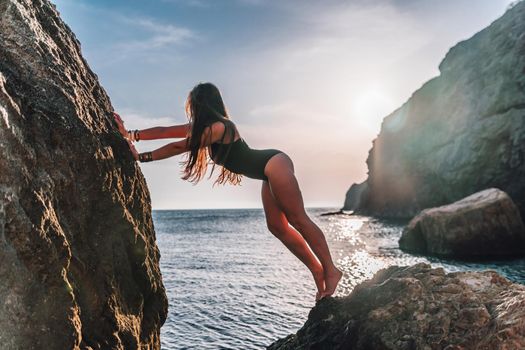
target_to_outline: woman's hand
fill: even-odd
[[[130,140],[126,139],[126,141],[127,141],[131,151],[134,159],[137,161],[139,160],[139,154],[132,142]]]
[[[120,115],[115,112],[113,112],[113,115],[118,127],[119,131],[123,137],[127,139],[128,137],[128,133],[124,125],[124,123],[120,116]]]

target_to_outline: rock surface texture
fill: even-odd
[[[506,255],[525,255],[525,228],[519,212],[512,200],[505,192],[497,189],[488,189],[469,196],[461,200],[448,205],[424,210],[410,221],[404,230],[399,242],[400,248],[411,252],[451,257],[471,257],[482,258]]]
[[[160,254],[156,244],[148,189],[139,167],[133,160],[125,140],[118,134],[110,116],[112,109],[109,98],[81,55],[79,43],[69,28],[63,23],[53,5],[48,0],[0,0],[0,348],[9,349],[160,349],[159,333],[167,313],[167,300],[159,267]]]
[[[467,40],[459,43],[450,50],[440,65],[440,75],[424,84],[405,104],[384,119],[378,136],[374,141],[367,160],[368,169],[367,190],[357,201],[355,192],[349,193],[348,203],[360,202],[359,212],[375,216],[411,218],[423,209],[450,203],[481,190],[492,187],[500,188],[510,195],[525,218],[525,1],[521,1],[488,27]]]
[[[445,349],[450,350],[510,350],[525,348],[525,286],[511,282],[492,271],[446,273],[440,268],[432,269],[429,264],[422,263],[409,267],[394,266],[378,271],[373,278],[360,284],[347,297],[322,299],[310,313],[307,322],[298,332],[276,342],[267,348],[273,350],[309,349],[324,350],[370,350],[404,350],[408,349],[427,350]]]

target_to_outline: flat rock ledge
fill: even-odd
[[[497,256],[516,256],[525,254],[525,228],[518,209],[510,197],[504,192],[494,187],[471,195],[451,204],[424,210],[412,219],[404,230],[399,242],[400,248],[410,252],[457,258],[487,258]]]
[[[525,349],[525,286],[511,282],[493,271],[447,273],[441,268],[432,268],[429,264],[421,263],[408,267],[392,266],[378,271],[373,278],[360,284],[347,296],[322,299],[311,311],[305,324],[298,332],[270,345],[269,350],[309,349],[325,350],[350,349],[380,349],[469,350]]]

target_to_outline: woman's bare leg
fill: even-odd
[[[304,263],[311,272],[318,290],[316,300],[320,298],[325,289],[324,280],[324,274],[322,266],[307,244],[303,237],[294,228],[290,226],[284,214],[278,206],[270,190],[269,183],[263,180],[261,195],[268,228],[272,234],[282,242],[300,261]]]
[[[328,296],[333,294],[342,276],[342,272],[334,265],[324,234],[321,230],[309,217],[305,211],[301,192],[294,174],[293,164],[290,158],[284,153],[280,153],[270,159],[265,168],[265,173],[268,178],[271,192],[278,206],[285,215],[288,221],[304,238],[323,266],[324,275],[325,289],[321,296]]]

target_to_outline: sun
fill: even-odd
[[[356,123],[368,130],[378,132],[383,118],[393,111],[395,107],[394,101],[387,93],[383,92],[383,89],[376,87],[368,88],[359,93],[352,98],[351,97],[350,114],[353,123]]]

